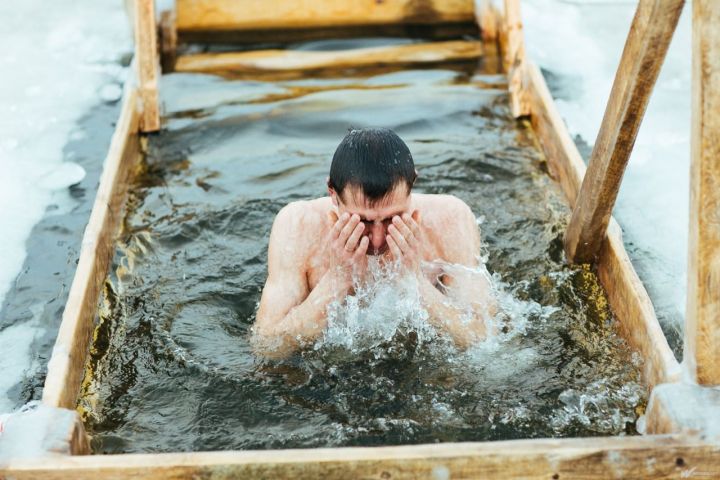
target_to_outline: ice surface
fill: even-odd
[[[0,241],[0,306],[14,278],[18,275],[26,255],[25,243],[33,227],[42,217],[49,206],[54,205],[63,210],[73,206],[67,187],[80,181],[86,173],[79,165],[63,160],[63,148],[67,141],[78,134],[74,131],[77,120],[95,104],[109,100],[108,84],[122,84],[127,71],[119,65],[120,56],[132,48],[122,2],[110,0],[77,1],[59,0],[51,2],[29,0],[22,2],[0,2],[0,38],[4,46],[0,52],[0,69],[2,76],[0,89],[0,153]],[[31,321],[0,330],[0,412],[13,408],[6,396],[7,390],[19,382],[30,368],[29,347],[41,327]]]

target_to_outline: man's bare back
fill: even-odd
[[[480,235],[473,213],[466,204],[454,196],[410,193],[412,182],[386,182],[377,194],[372,185],[366,189],[351,182],[336,188],[331,180],[339,152],[335,153],[327,197],[290,203],[279,212],[274,222],[269,244],[268,277],[262,296],[254,328],[255,342],[260,352],[270,357],[282,357],[315,341],[327,327],[327,305],[352,293],[353,283],[363,279],[366,273],[368,255],[376,256],[382,262],[395,262],[407,275],[416,275],[422,305],[429,313],[430,322],[440,331],[446,333],[461,347],[487,336],[485,318],[493,314],[496,308],[488,278],[477,274],[479,263]],[[442,275],[422,267],[428,262],[444,262],[469,267],[464,274]],[[371,134],[392,135],[389,142],[401,141],[393,132],[372,130]],[[350,141],[351,153],[358,147],[352,143],[364,137],[357,135]],[[437,283],[452,287],[452,299],[446,295],[448,290]],[[373,136],[369,136],[366,147],[372,149]],[[381,138],[380,148],[386,147],[387,138]],[[476,313],[468,319],[468,309]],[[391,152],[397,151],[399,147],[395,144]]]

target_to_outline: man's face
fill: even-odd
[[[386,238],[388,234],[387,229],[392,222],[393,216],[405,213],[410,213],[411,203],[411,197],[405,184],[398,184],[389,195],[370,206],[361,190],[355,187],[346,187],[340,197],[335,191],[330,191],[334,203],[337,207],[339,216],[345,212],[359,215],[361,222],[365,227],[363,234],[369,237],[368,254],[380,255],[386,252],[388,248]]]

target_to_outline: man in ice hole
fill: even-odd
[[[420,194],[411,192],[417,174],[409,148],[393,131],[386,129],[357,129],[349,132],[339,145],[333,157],[327,184],[329,196],[312,200],[292,202],[279,211],[274,221],[269,242],[268,275],[253,330],[258,351],[269,357],[280,358],[314,342],[327,328],[327,307],[334,301],[353,293],[353,279],[362,279],[367,267],[367,255],[380,256],[381,261],[398,262],[400,268],[417,277],[420,300],[429,315],[429,321],[437,330],[450,336],[459,347],[464,348],[487,335],[485,317],[493,315],[497,308],[487,276],[479,274],[480,233],[473,213],[463,201],[451,195]],[[466,266],[465,273],[443,274],[438,278],[437,270],[421,268],[422,262],[439,261]]]

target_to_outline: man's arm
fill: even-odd
[[[351,285],[341,267],[352,262],[356,256],[364,255],[368,244],[367,239],[360,241],[362,229],[358,228],[359,218],[355,221],[347,217],[336,219],[324,246],[332,248],[342,244],[341,260],[349,260],[339,265],[336,256],[331,256],[331,266],[311,292],[307,283],[305,257],[307,253],[300,250],[302,229],[301,220],[303,213],[298,204],[290,204],[281,210],[276,217],[270,236],[268,258],[268,278],[264,287],[253,331],[256,351],[271,358],[282,358],[318,338],[327,326],[326,308],[332,301],[346,294]],[[346,250],[346,245],[352,250]]]
[[[444,284],[449,287],[447,295],[438,290],[416,267],[421,300],[429,315],[431,324],[450,335],[454,342],[461,348],[466,348],[491,333],[487,331],[486,320],[495,316],[497,312],[497,304],[492,292],[492,286],[478,259],[480,248],[480,234],[472,211],[464,203],[459,202],[452,217],[457,219],[457,232],[447,232],[455,241],[444,253],[446,262],[456,265],[451,275],[445,275]],[[413,247],[421,233],[419,226],[413,217],[405,216],[398,221],[394,221],[389,231],[388,243],[395,258],[404,258],[412,269],[414,262],[407,257],[422,258],[421,253],[416,251]]]

